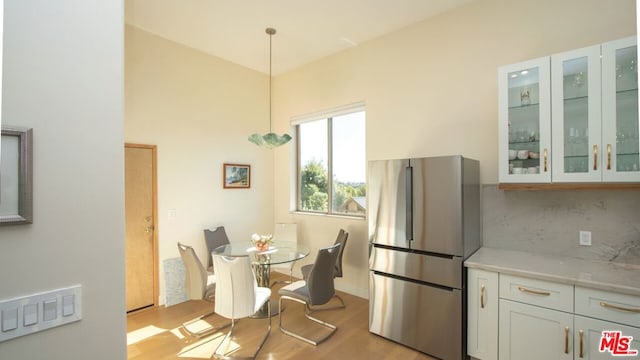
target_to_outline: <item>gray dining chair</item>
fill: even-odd
[[[338,256],[334,270],[334,277],[343,277],[343,272],[342,261],[344,250],[345,249],[349,233],[342,229],[340,229],[337,237],[334,244],[341,244]],[[317,311],[339,309],[346,307],[344,300],[337,294],[333,296],[340,301],[340,305],[333,306],[329,307],[310,307],[310,311]],[[302,267],[301,270],[304,280],[306,280],[314,264],[309,264]]]
[[[213,273],[215,272],[213,268],[212,260],[211,255],[212,251],[217,248],[224,245],[231,244],[226,233],[224,226],[219,226],[213,230],[209,229],[204,229],[204,235],[207,248],[207,270]]]
[[[338,328],[334,325],[311,316],[310,306],[326,304],[335,294],[334,281],[334,270],[340,249],[341,244],[334,244],[331,247],[320,249],[306,280],[300,280],[284,287],[279,290],[280,299],[279,302],[279,327],[282,332],[293,337],[313,345],[317,345],[331,336]],[[286,299],[304,304],[304,314],[306,318],[332,330],[327,334],[318,339],[313,339],[306,337],[287,329],[283,325],[283,303]]]
[[[255,358],[269,336],[271,328],[271,305],[270,300],[271,290],[267,287],[259,287],[252,269],[250,260],[248,256],[236,257],[229,257],[221,255],[212,255],[213,263],[217,273],[217,288],[215,298],[215,313],[231,320],[231,328],[216,349],[213,355],[217,358],[229,359],[234,358],[226,355],[235,349],[220,353],[223,346],[232,335],[237,319],[248,317],[256,313],[263,305],[267,303],[269,322],[265,335],[251,358]]]

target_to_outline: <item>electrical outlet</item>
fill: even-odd
[[[590,246],[592,245],[591,236],[591,232],[589,231],[580,231],[579,234],[579,244],[583,246]]]

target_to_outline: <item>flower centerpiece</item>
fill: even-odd
[[[271,234],[265,235],[254,234],[256,233],[252,234],[251,239],[257,251],[265,251],[269,249],[269,245],[272,241],[273,239],[273,235]]]

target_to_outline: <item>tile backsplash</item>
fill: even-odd
[[[483,185],[483,242],[484,246],[603,261],[640,265],[640,191],[608,190],[588,191],[584,190],[576,191],[563,190],[543,191],[501,191],[494,185]],[[591,232],[592,246],[579,246],[580,230]]]

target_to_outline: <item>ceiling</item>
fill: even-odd
[[[268,0],[125,0],[125,15],[126,23],[167,39],[261,72],[269,73],[269,37],[265,32],[266,27],[274,27],[278,32],[272,37],[272,73],[276,75],[296,68],[313,61],[349,48],[473,1],[467,0]]]

